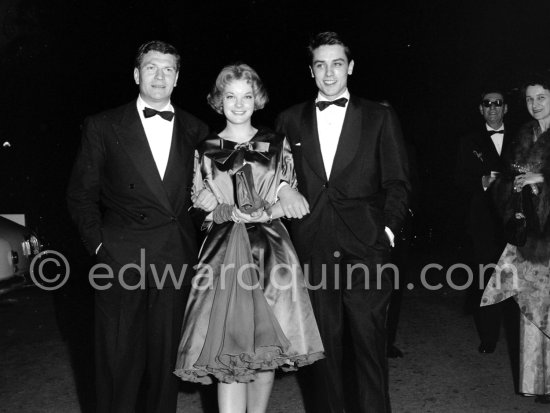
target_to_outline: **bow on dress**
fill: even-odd
[[[269,162],[272,155],[269,151],[271,143],[263,141],[250,141],[242,143],[237,143],[219,138],[206,140],[204,144],[204,155],[214,161],[218,169],[225,172],[234,177],[235,193],[236,197],[235,202],[238,208],[245,213],[251,213],[260,209],[264,209],[270,213],[270,206],[268,202],[262,199],[256,190],[250,163],[255,162],[265,164]],[[218,219],[223,222],[229,219],[230,209],[220,205],[219,213]]]
[[[212,139],[205,142],[205,150],[204,155],[210,158],[216,162],[219,169],[223,171],[231,170],[232,174],[242,167],[245,161],[257,161],[261,163],[265,163],[270,160],[271,156],[269,152],[270,146],[269,142],[255,141],[250,141],[242,143],[237,143],[221,139]]]

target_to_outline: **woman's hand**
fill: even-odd
[[[271,218],[265,210],[259,210],[249,214],[243,212],[235,206],[232,213],[232,219],[234,222],[253,223],[265,223],[271,220]]]
[[[540,183],[544,182],[544,176],[540,173],[527,172],[523,174],[517,175],[514,180],[514,190],[519,193],[525,185],[531,185]]]
[[[297,191],[293,189],[287,184],[280,189],[278,194],[279,202],[281,206],[283,213],[286,218],[294,218],[301,219],[310,212],[308,203],[304,196]]]

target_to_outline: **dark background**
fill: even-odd
[[[415,229],[418,241],[452,247],[460,244],[463,206],[452,182],[458,137],[481,121],[478,109],[479,94],[484,83],[500,82],[509,93],[509,120],[518,125],[528,117],[517,90],[528,71],[550,68],[550,0],[511,0],[412,0],[402,1],[288,0],[208,1],[156,0],[0,0],[0,143],[0,167],[2,171],[0,187],[0,213],[26,213],[29,225],[37,229],[58,249],[74,247],[76,236],[65,212],[64,190],[80,137],[80,126],[85,116],[124,103],[138,96],[132,75],[134,52],[143,41],[160,38],[177,46],[182,56],[182,68],[172,101],[217,128],[223,120],[206,105],[206,96],[221,66],[239,60],[250,64],[260,73],[270,92],[271,103],[255,116],[256,122],[270,126],[279,110],[315,95],[315,87],[309,73],[305,49],[309,36],[317,31],[336,30],[348,37],[355,58],[355,70],[349,82],[351,92],[375,100],[387,100],[397,109],[407,141],[416,154],[417,198]]]
[[[501,83],[509,95],[509,122],[519,124],[528,118],[518,90],[527,73],[534,70],[547,70],[550,66],[550,0],[313,0],[149,0],[0,0],[0,213],[26,213],[27,225],[36,230],[49,248],[62,252],[70,260],[72,277],[65,287],[53,293],[57,325],[68,344],[82,412],[93,411],[93,348],[93,292],[84,275],[90,262],[68,217],[65,204],[65,191],[72,163],[79,144],[81,123],[87,115],[126,103],[138,96],[133,77],[133,60],[136,49],[145,41],[159,39],[175,44],[182,54],[182,67],[172,101],[218,129],[223,119],[209,108],[205,98],[221,67],[238,60],[248,63],[260,73],[270,93],[271,102],[254,116],[257,123],[271,126],[276,114],[290,105],[315,96],[316,89],[308,68],[306,46],[309,36],[319,31],[334,30],[346,35],[354,53],[355,67],[348,84],[352,93],[374,100],[388,100],[401,118],[405,138],[415,157],[415,244],[429,254],[428,262],[461,262],[465,206],[452,181],[459,136],[483,121],[478,111],[479,95],[485,83]]]

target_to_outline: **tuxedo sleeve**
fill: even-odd
[[[410,190],[408,159],[399,121],[393,110],[389,109],[382,127],[379,153],[381,172],[381,185],[386,194],[384,209],[385,226],[387,227],[395,234],[399,231],[406,215],[409,202]]]
[[[274,124],[275,126],[275,131],[278,133],[282,134],[286,137],[285,125],[283,117],[283,115],[282,113],[277,116]]]
[[[101,242],[101,226],[102,222],[100,206],[100,196],[102,173],[105,160],[105,153],[98,125],[93,118],[89,118],[84,121],[83,132],[80,147],[75,160],[67,191],[67,201],[69,213],[77,226],[81,237],[88,252],[93,255],[96,249]]]
[[[277,117],[275,121],[275,131],[278,133],[283,135],[290,145],[292,143],[292,139],[293,137],[290,129],[292,129],[290,119],[287,112],[281,112]]]
[[[281,163],[280,167],[281,171],[280,182],[284,182],[288,184],[292,189],[297,189],[297,182],[296,175],[294,167],[294,163],[290,145],[286,137],[283,141],[283,148],[281,152]]]
[[[194,124],[191,133],[193,137],[193,141],[196,147],[209,136],[210,132],[209,127],[203,122],[197,118],[193,117]]]

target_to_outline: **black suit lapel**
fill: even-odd
[[[304,160],[309,164],[311,168],[319,177],[325,181],[327,181],[327,177],[322,157],[319,139],[316,115],[316,109],[314,103],[312,102],[305,105],[302,120],[301,130],[304,131],[302,138],[302,152],[304,155]]]
[[[177,110],[176,114],[169,158],[163,182],[166,191],[170,199],[172,205],[175,211],[179,211],[183,202],[185,201],[185,197],[179,196],[191,190],[186,187],[187,183],[189,166],[193,161],[194,151],[193,146],[189,141],[184,128],[182,116],[178,116]]]
[[[357,104],[357,100],[350,96],[350,101],[347,108],[333,163],[330,178],[335,177],[349,164],[356,154],[361,138],[362,112],[361,107]]]
[[[499,158],[499,155],[491,136],[486,130],[485,132],[482,136],[482,141],[483,149],[491,159],[495,160]]]
[[[141,176],[150,190],[158,200],[168,211],[172,211],[170,203],[162,182],[155,162],[140,118],[134,102],[128,106],[119,124],[114,124],[113,127],[118,136],[119,141],[131,160],[135,168]]]
[[[501,160],[508,151],[512,141],[512,137],[509,131],[508,133],[505,128],[505,135],[504,133],[502,148],[500,156],[501,158]]]

